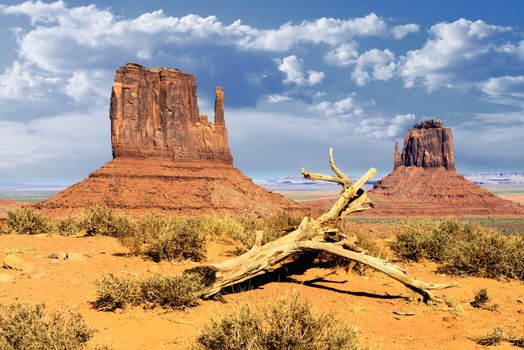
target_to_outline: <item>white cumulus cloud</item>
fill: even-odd
[[[323,101],[317,104],[312,106],[312,110],[318,111],[327,116],[337,116],[347,118],[356,118],[365,117],[366,115],[364,110],[356,100],[352,96],[348,96],[344,98],[333,102],[329,101]]]
[[[400,75],[407,87],[424,86],[430,91],[442,87],[463,87],[474,86],[488,78],[501,72],[519,71],[524,72],[524,68],[515,67],[517,63],[522,67],[522,58],[519,58],[519,46],[507,42],[512,32],[512,28],[488,24],[482,20],[472,21],[463,18],[451,23],[444,22],[433,25],[429,30],[430,36],[422,48],[410,51],[400,60],[399,67]]]
[[[351,75],[352,79],[356,82],[357,85],[362,86],[372,80],[380,80],[385,81],[391,79],[395,74],[396,67],[395,56],[392,52],[387,49],[383,50],[371,49],[358,56],[355,67]]]
[[[403,25],[399,25],[395,26],[391,29],[391,32],[394,38],[398,40],[402,39],[406,36],[411,33],[418,33],[420,29],[418,25],[416,24],[407,24]]]
[[[324,57],[324,61],[328,64],[336,66],[349,66],[358,55],[357,46],[358,48],[358,42],[353,41],[346,43],[342,44],[327,53]]]
[[[302,59],[294,55],[289,56],[285,57],[281,60],[277,60],[278,68],[281,72],[285,73],[286,77],[283,82],[287,84],[306,85],[312,86],[319,83],[323,80],[325,76],[323,72],[313,70],[309,70],[304,74],[304,63]]]
[[[390,119],[381,117],[367,118],[361,121],[360,125],[356,128],[356,132],[364,134],[377,139],[384,139],[393,138],[398,136],[407,129],[408,125],[412,123],[415,119],[415,114],[405,114],[403,115],[397,115]]]

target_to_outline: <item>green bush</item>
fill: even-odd
[[[80,314],[67,311],[58,312],[47,316],[44,313],[44,305],[28,306],[20,304],[12,304],[14,305],[4,306],[0,305],[0,349],[7,350],[67,350],[84,349],[86,344],[92,337],[94,330],[88,327]]]
[[[465,274],[491,278],[498,278],[503,277],[524,280],[524,235],[504,235],[493,229],[487,228],[474,223],[463,222],[453,219],[446,220],[424,220],[408,222],[401,228],[401,232],[391,246],[400,256],[406,259],[417,261],[424,258],[442,263],[440,270],[453,274]]]
[[[8,229],[11,233],[22,234],[36,235],[37,234],[47,234],[52,230],[52,226],[48,220],[40,213],[30,208],[23,208],[15,210],[8,211],[8,220],[7,218]]]
[[[93,205],[83,210],[82,213],[81,227],[85,230],[86,234],[91,235],[102,235],[118,237],[126,236],[132,234],[133,230],[133,225],[127,217],[117,215],[112,209],[102,205]]]
[[[97,287],[97,298],[94,305],[98,310],[105,311],[111,311],[141,304],[147,304],[153,306],[158,306],[175,309],[180,309],[195,306],[203,288],[201,278],[193,274],[184,274],[179,276],[161,275],[145,278],[128,276],[118,277],[110,274],[103,277],[103,279],[95,282]]]
[[[213,321],[211,325],[204,329],[198,338],[194,349],[215,350],[259,349],[264,350],[283,349],[306,350],[317,350],[360,349],[357,332],[353,327],[345,326],[331,314],[324,314],[316,315],[307,302],[301,302],[296,296],[290,300],[280,299],[262,311],[255,312],[249,306],[245,305],[235,312],[217,321]]]

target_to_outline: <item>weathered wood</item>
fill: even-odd
[[[376,169],[371,168],[354,184],[336,165],[333,158],[332,147],[328,154],[330,165],[336,176],[311,173],[302,168],[301,172],[307,179],[335,182],[342,186],[341,195],[328,212],[316,218],[305,217],[295,230],[267,244],[261,245],[263,233],[258,230],[253,247],[245,253],[237,257],[215,264],[199,266],[186,271],[200,273],[206,276],[207,289],[200,296],[204,298],[208,298],[218,293],[225,288],[248,280],[272,270],[284,261],[298,253],[307,251],[322,252],[326,253],[369,266],[404,284],[408,288],[420,294],[427,300],[438,300],[431,291],[457,286],[456,282],[441,284],[430,284],[409,276],[405,270],[385,260],[367,255],[355,242],[333,228],[333,224],[351,213],[369,209],[374,205],[362,187],[376,174]]]

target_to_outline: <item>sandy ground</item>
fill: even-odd
[[[445,304],[427,305],[407,300],[413,294],[402,285],[377,272],[371,272],[364,276],[342,271],[323,280],[319,280],[328,270],[312,269],[303,275],[295,276],[296,282],[272,282],[251,290],[226,295],[227,305],[216,301],[202,301],[197,307],[184,311],[177,311],[136,307],[124,311],[110,312],[95,311],[92,304],[96,297],[95,281],[107,273],[124,274],[178,273],[195,263],[175,264],[164,262],[158,264],[141,258],[125,256],[126,250],[115,239],[107,237],[78,237],[5,235],[0,237],[0,260],[9,252],[13,252],[43,271],[45,276],[38,278],[4,269],[0,271],[15,276],[14,282],[0,284],[0,302],[45,303],[50,311],[66,306],[82,313],[88,324],[99,329],[90,344],[106,344],[116,349],[187,349],[210,319],[229,312],[242,303],[264,305],[281,296],[291,296],[296,293],[313,304],[315,311],[330,311],[343,321],[358,327],[363,344],[373,349],[481,349],[469,338],[485,334],[496,326],[524,336],[524,283],[513,281],[499,281],[472,277],[458,278],[435,273],[435,265],[430,263],[411,264],[406,266],[410,274],[432,282],[459,281],[460,287],[437,292],[437,296],[445,296],[455,303],[453,308]],[[487,288],[495,303],[501,304],[497,311],[478,310],[470,306],[469,302],[480,288]],[[85,261],[62,261],[46,258],[57,251],[78,252],[91,256]],[[215,261],[226,259],[228,245],[210,242],[208,249],[208,260]],[[397,316],[394,311],[412,311],[414,316]],[[492,349],[511,349],[505,344]]]

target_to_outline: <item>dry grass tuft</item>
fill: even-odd
[[[491,346],[501,344],[505,339],[503,330],[499,327],[497,327],[492,331],[483,336],[481,336],[475,339],[477,344],[483,346]]]
[[[205,257],[205,234],[202,227],[202,219],[196,218],[191,219],[181,218],[170,218],[157,213],[153,213],[137,222],[130,234],[119,238],[121,243],[130,249],[133,254],[138,255],[145,255],[157,262],[163,260],[178,261],[188,259],[195,261],[202,261]]]
[[[58,312],[50,315],[44,315],[44,305],[28,306],[20,304],[12,304],[14,305],[4,306],[0,305],[0,349],[7,350],[45,350],[49,349],[56,350],[76,350],[85,349],[86,344],[92,337],[94,330],[88,327],[80,314],[67,311]]]
[[[356,328],[346,326],[334,318],[332,314],[315,314],[308,303],[300,301],[296,296],[290,300],[280,299],[263,310],[254,310],[247,305],[243,306],[235,312],[212,322],[211,326],[206,327],[197,339],[197,343],[194,347],[195,350],[225,350],[258,349],[262,350],[279,349],[311,350],[316,349],[322,350],[327,349],[333,350],[344,349],[353,350],[360,349]]]
[[[491,299],[488,294],[487,289],[483,288],[476,293],[474,297],[474,300],[469,303],[474,307],[491,311],[495,311],[498,307],[500,305],[489,303]]]

